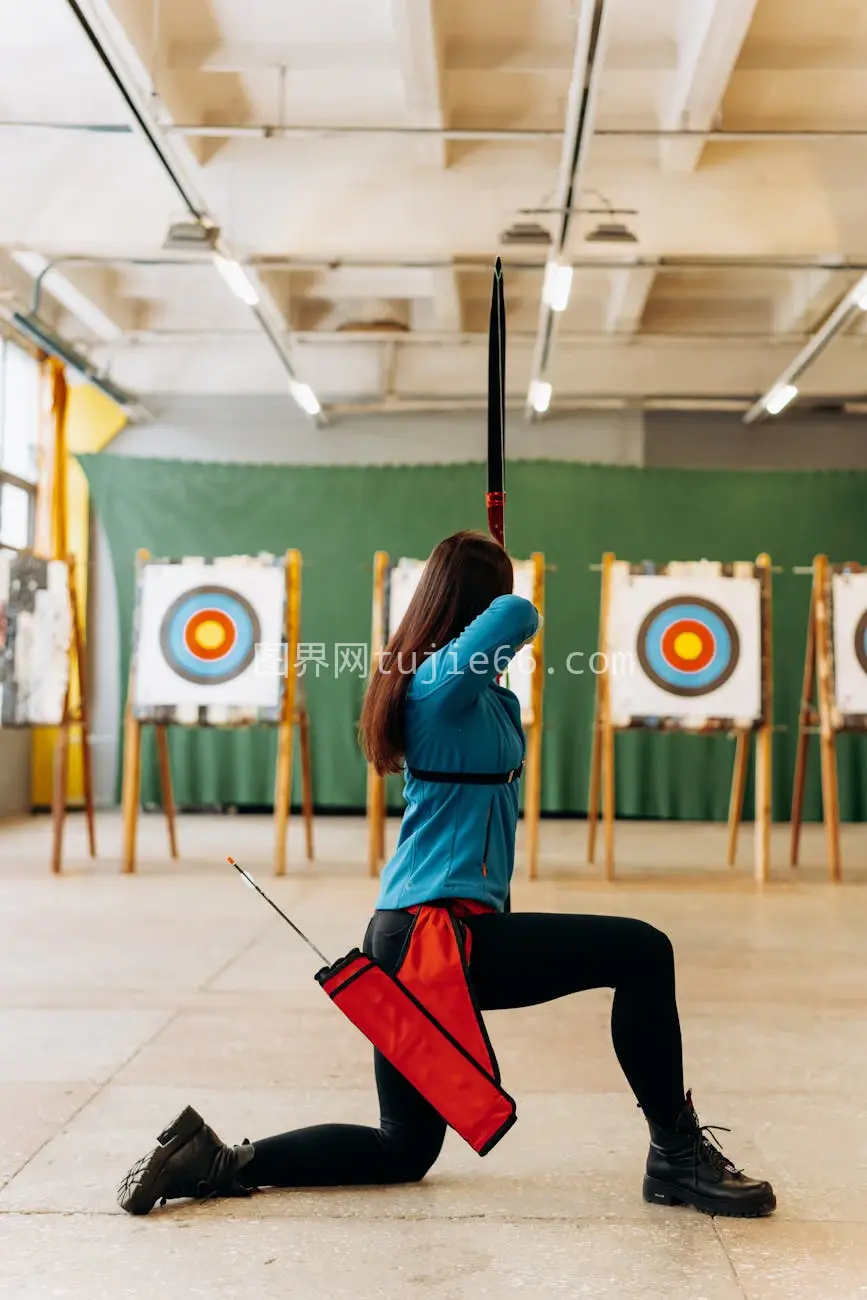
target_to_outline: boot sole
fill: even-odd
[[[766,1217],[776,1209],[776,1198],[773,1193],[749,1203],[738,1205],[734,1203],[722,1203],[710,1198],[705,1198],[679,1185],[668,1183],[646,1176],[643,1185],[643,1199],[649,1203],[669,1206],[688,1205],[705,1214],[722,1217],[753,1218]]]
[[[123,1210],[134,1215],[148,1214],[161,1196],[160,1181],[167,1162],[204,1127],[204,1120],[192,1107],[187,1106],[178,1116],[158,1137],[158,1146],[134,1165],[129,1171],[118,1189],[118,1203]]]

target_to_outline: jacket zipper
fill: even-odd
[[[488,811],[486,825],[485,837],[483,855],[482,874],[485,878],[487,875],[487,867],[486,862],[489,846],[490,827],[492,818],[493,798],[492,799]]]

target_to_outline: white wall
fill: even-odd
[[[788,470],[867,469],[867,421],[864,417],[814,413],[801,414],[795,411],[782,418],[746,427],[738,415],[679,412],[648,412],[645,418],[644,465],[708,469],[777,469]]]

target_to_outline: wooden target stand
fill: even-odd
[[[812,736],[818,733],[820,746],[822,800],[829,878],[835,882],[841,881],[840,819],[836,740],[840,733],[867,733],[867,715],[843,715],[836,702],[832,614],[832,576],[836,573],[864,573],[863,567],[855,562],[831,566],[827,555],[817,555],[813,564],[813,581],[808,622],[802,696],[800,708],[791,816],[790,867],[798,866],[809,743]]]
[[[538,877],[539,827],[540,818],[544,679],[544,631],[541,625],[532,645],[534,668],[531,684],[530,710],[523,713],[522,718],[526,741],[524,817],[526,829],[526,855],[529,879],[534,880]],[[368,847],[369,874],[373,877],[378,875],[385,861],[386,853],[387,792],[385,779],[376,772],[372,765],[368,765],[367,791]],[[371,637],[372,666],[376,664],[388,641],[388,577],[390,562],[388,552],[379,551],[374,555],[373,574],[373,607]],[[533,603],[544,618],[545,580],[546,567],[543,554],[536,552],[529,557],[533,568]]]
[[[286,591],[284,637],[287,648],[287,668],[278,727],[278,747],[275,783],[275,824],[274,873],[279,876],[286,873],[286,840],[289,821],[295,727],[299,733],[302,770],[302,803],[308,861],[314,857],[312,779],[310,753],[310,725],[307,710],[300,696],[297,670],[300,627],[302,559],[299,550],[289,550],[286,554]],[[136,866],[138,820],[141,783],[141,738],[144,725],[154,726],[163,809],[166,819],[171,859],[177,859],[176,814],[172,782],[166,723],[144,723],[133,715],[134,663],[131,655],[125,722],[122,801],[123,840],[123,872],[133,873]],[[136,554],[139,566],[150,559],[149,551],[141,550]]]
[[[756,758],[754,871],[757,882],[766,882],[770,876],[773,714],[771,616],[771,559],[766,553],[757,557],[754,572],[760,583],[762,721],[751,727],[736,727],[727,719],[709,719],[702,727],[686,728],[678,720],[661,719],[657,725],[638,717],[623,727],[613,723],[611,704],[609,634],[615,554],[603,555],[598,653],[603,657],[603,670],[597,674],[588,801],[588,863],[594,864],[601,795],[605,855],[604,859],[605,879],[615,879],[615,734],[622,730],[647,729],[655,731],[673,731],[693,735],[734,735],[736,743],[728,821],[728,866],[735,867],[738,835],[741,823],[751,734],[756,735]]]
[[[90,858],[97,856],[91,746],[86,679],[86,653],[77,585],[74,556],[68,555],[64,561],[67,567],[71,633],[68,654],[67,683],[60,722],[56,726],[57,735],[53,756],[51,872],[56,875],[62,871],[63,847],[69,784],[69,752],[71,731],[78,727],[80,735],[84,802]],[[54,562],[50,557],[41,556],[30,550],[19,550],[18,554]],[[72,700],[73,682],[78,685],[78,700],[74,706]],[[29,728],[35,731],[40,724],[34,724]]]

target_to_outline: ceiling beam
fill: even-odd
[[[392,19],[397,41],[399,64],[403,77],[408,113],[412,124],[441,131],[446,128],[448,116],[443,79],[444,51],[438,0],[392,0]],[[463,316],[459,281],[453,268],[445,267],[432,272],[432,294],[437,321],[443,330],[460,329]],[[433,135],[419,140],[414,147],[420,162],[440,168],[449,166],[449,144],[444,136]]]
[[[656,266],[629,266],[609,272],[610,289],[603,310],[603,323],[606,333],[634,335],[639,329],[657,274]]]
[[[222,223],[217,207],[209,205],[204,190],[206,179],[203,168],[189,144],[184,140],[170,139],[165,129],[169,115],[165,104],[157,111],[156,91],[141,50],[119,18],[117,10],[140,15],[140,6],[130,0],[66,0],[83,32],[126,105],[138,130],[147,142],[189,215],[206,225],[220,227]],[[288,379],[290,390],[299,402],[307,397],[306,387],[297,375],[288,344],[288,323],[267,288],[255,275],[246,277],[259,298],[250,309],[273,349]],[[234,252],[223,241],[220,246],[221,255],[228,261],[236,260]]]
[[[293,73],[360,71],[372,74],[402,69],[401,51],[391,42],[304,41],[294,40],[289,42],[205,41],[172,41],[165,50],[163,65],[168,72],[269,73],[281,65]],[[546,75],[571,72],[572,52],[567,44],[551,44],[505,39],[480,42],[451,39],[439,46],[442,65],[448,72]],[[607,66],[614,72],[671,72],[677,69],[678,49],[673,39],[642,41],[618,41],[612,44]]]
[[[773,304],[773,329],[776,334],[796,334],[810,331],[829,314],[852,285],[856,276],[843,274],[827,268],[816,268],[791,273],[787,278],[786,289]]]
[[[437,0],[392,0],[391,13],[397,43],[399,67],[402,74],[408,115],[413,125],[442,130],[446,124],[446,111],[442,78],[442,47],[441,30],[437,20]],[[442,167],[448,166],[447,143],[440,135],[420,140],[418,146],[420,160]]]
[[[434,268],[431,273],[436,316],[441,329],[449,331],[461,331],[463,323],[463,306],[458,276],[453,267]]]
[[[679,58],[673,86],[661,117],[661,127],[670,131],[686,128],[702,131],[710,130],[715,123],[734,68],[753,18],[759,0],[684,0],[678,42]],[[660,146],[660,163],[665,171],[692,171],[697,167],[705,146],[704,140],[664,140]]]

